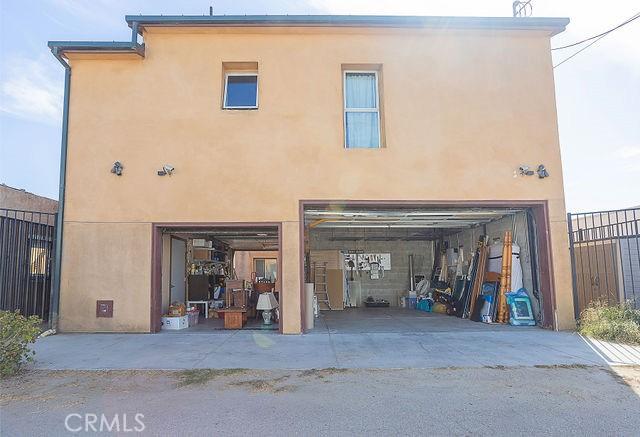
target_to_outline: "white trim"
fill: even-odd
[[[258,102],[259,98],[259,83],[258,72],[235,72],[226,72],[225,75],[224,87],[223,104],[223,109],[257,109],[259,104]],[[227,106],[227,92],[228,80],[229,76],[252,76],[256,77],[256,102],[255,106]]]
[[[343,115],[344,137],[344,149],[362,148],[364,147],[349,147],[347,144],[347,119],[346,121],[347,112],[362,112],[377,113],[378,137],[378,144],[376,148],[382,148],[381,128],[379,94],[379,89],[378,70],[343,70]],[[375,108],[347,108],[346,83],[347,73],[356,73],[373,74],[375,79]]]

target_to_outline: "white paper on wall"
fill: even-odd
[[[352,270],[350,263],[351,262],[352,262],[354,271],[358,270],[358,262],[357,257],[358,255],[354,253],[343,253],[344,261],[344,269],[348,271]]]
[[[391,270],[391,257],[390,253],[363,253],[361,254],[357,254],[357,262],[358,270],[367,271],[371,270],[370,265],[371,262],[375,262],[379,263],[381,267],[385,270]]]

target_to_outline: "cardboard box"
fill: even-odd
[[[170,305],[168,310],[168,314],[167,315],[172,317],[185,316],[186,314],[186,306],[182,303],[175,303],[171,305]]]
[[[344,310],[344,274],[342,269],[327,269],[326,275],[328,295],[332,310]],[[325,305],[321,303],[320,309],[324,309]]]
[[[178,330],[188,328],[189,325],[188,320],[188,316],[181,316],[177,317],[167,316],[162,316],[161,321],[161,330]]]

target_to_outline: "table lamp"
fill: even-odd
[[[266,293],[261,293],[258,298],[256,309],[263,311],[262,314],[265,325],[272,325],[272,310],[279,307],[278,302],[273,293],[268,292]]]

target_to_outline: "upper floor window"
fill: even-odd
[[[258,107],[258,73],[247,73],[243,72],[235,73],[226,73],[225,80],[225,87],[223,108],[228,109],[254,109]]]
[[[380,117],[378,83],[378,71],[344,71],[344,110],[345,148],[381,148]]]

